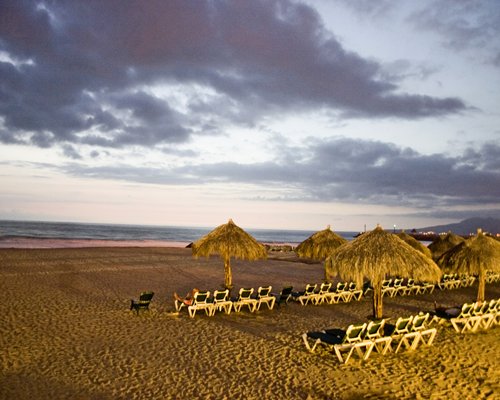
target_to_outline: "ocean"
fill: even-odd
[[[0,240],[21,238],[22,239],[52,239],[75,240],[102,240],[125,241],[154,241],[183,242],[190,243],[195,241],[210,232],[213,228],[167,226],[131,225],[121,224],[109,224],[54,222],[20,221],[0,220]],[[312,235],[316,231],[294,230],[251,229],[244,229],[258,241],[266,243],[283,243],[298,244]],[[341,231],[335,232],[350,241],[359,232]]]

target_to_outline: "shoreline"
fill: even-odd
[[[105,239],[101,240],[97,239],[70,239],[48,238],[26,238],[16,237],[14,238],[0,238],[0,248],[5,249],[36,249],[81,248],[104,247],[185,247],[190,243],[188,242],[153,240],[117,240]]]
[[[177,241],[153,240],[127,240],[97,239],[71,239],[49,238],[36,238],[14,237],[0,238],[0,249],[52,249],[75,248],[112,247],[157,247],[186,248],[193,242]],[[298,243],[292,243],[278,242],[280,243],[261,242],[272,251],[281,251],[285,247],[293,249]]]

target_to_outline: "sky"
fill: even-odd
[[[500,4],[499,0],[303,0],[246,0],[54,1],[5,0],[0,5],[0,219],[214,227],[232,218],[240,227],[319,230],[328,225],[339,231],[358,231],[375,227],[411,229],[454,222],[473,216],[500,218]]]

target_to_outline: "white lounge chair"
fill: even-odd
[[[307,284],[304,291],[293,294],[293,298],[297,301],[301,303],[301,305],[307,305],[309,301],[311,301],[316,290],[317,286],[317,284]]]
[[[233,305],[229,298],[229,290],[227,289],[225,290],[215,290],[213,294],[213,298],[212,300],[215,311],[224,311],[226,314],[230,314],[232,309]]]
[[[187,306],[188,312],[190,317],[193,318],[198,310],[204,310],[207,316],[213,316],[215,312],[214,304],[210,300],[210,291],[200,291],[195,293],[193,297],[193,301],[191,305]]]
[[[259,287],[257,291],[257,297],[256,295],[257,304],[256,309],[259,310],[262,304],[266,304],[269,310],[273,309],[274,306],[276,301],[276,297],[272,295],[271,294],[272,287],[271,286],[267,286],[265,287]]]
[[[250,312],[255,312],[258,302],[256,299],[251,297],[254,290],[253,288],[241,288],[239,292],[238,298],[233,301],[233,307],[236,312],[240,312],[242,307],[246,306]]]
[[[310,300],[313,304],[317,305],[327,301],[327,297],[329,292],[332,285],[332,283],[327,282],[321,283],[319,288],[318,291],[311,295],[312,296]]]

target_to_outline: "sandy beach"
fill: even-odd
[[[278,309],[215,315],[211,318],[201,314],[192,319],[185,312],[174,314],[172,295],[174,291],[184,294],[194,287],[212,290],[219,288],[224,278],[222,261],[218,258],[193,260],[190,249],[179,247],[97,247],[93,248],[0,249],[1,320],[0,335],[0,399],[359,399],[500,399],[500,331],[498,327],[473,334],[458,334],[450,327],[440,326],[434,344],[416,351],[383,355],[375,354],[366,361],[353,360],[344,365],[328,352],[308,353],[300,337],[305,332],[366,321],[372,311],[371,297],[345,304],[303,306],[293,303]],[[286,284],[301,290],[307,283],[321,283],[323,276],[323,265],[301,262],[290,254],[275,253],[266,261],[249,262],[236,260],[233,264],[233,281],[236,289],[271,284],[276,292]],[[476,300],[477,283],[471,287],[419,295],[384,298],[384,316],[395,318],[433,309],[434,300],[441,304],[454,305]],[[150,311],[137,315],[129,310],[130,298],[137,298],[142,290],[152,290],[156,293]],[[486,299],[500,298],[500,283],[486,285]]]

